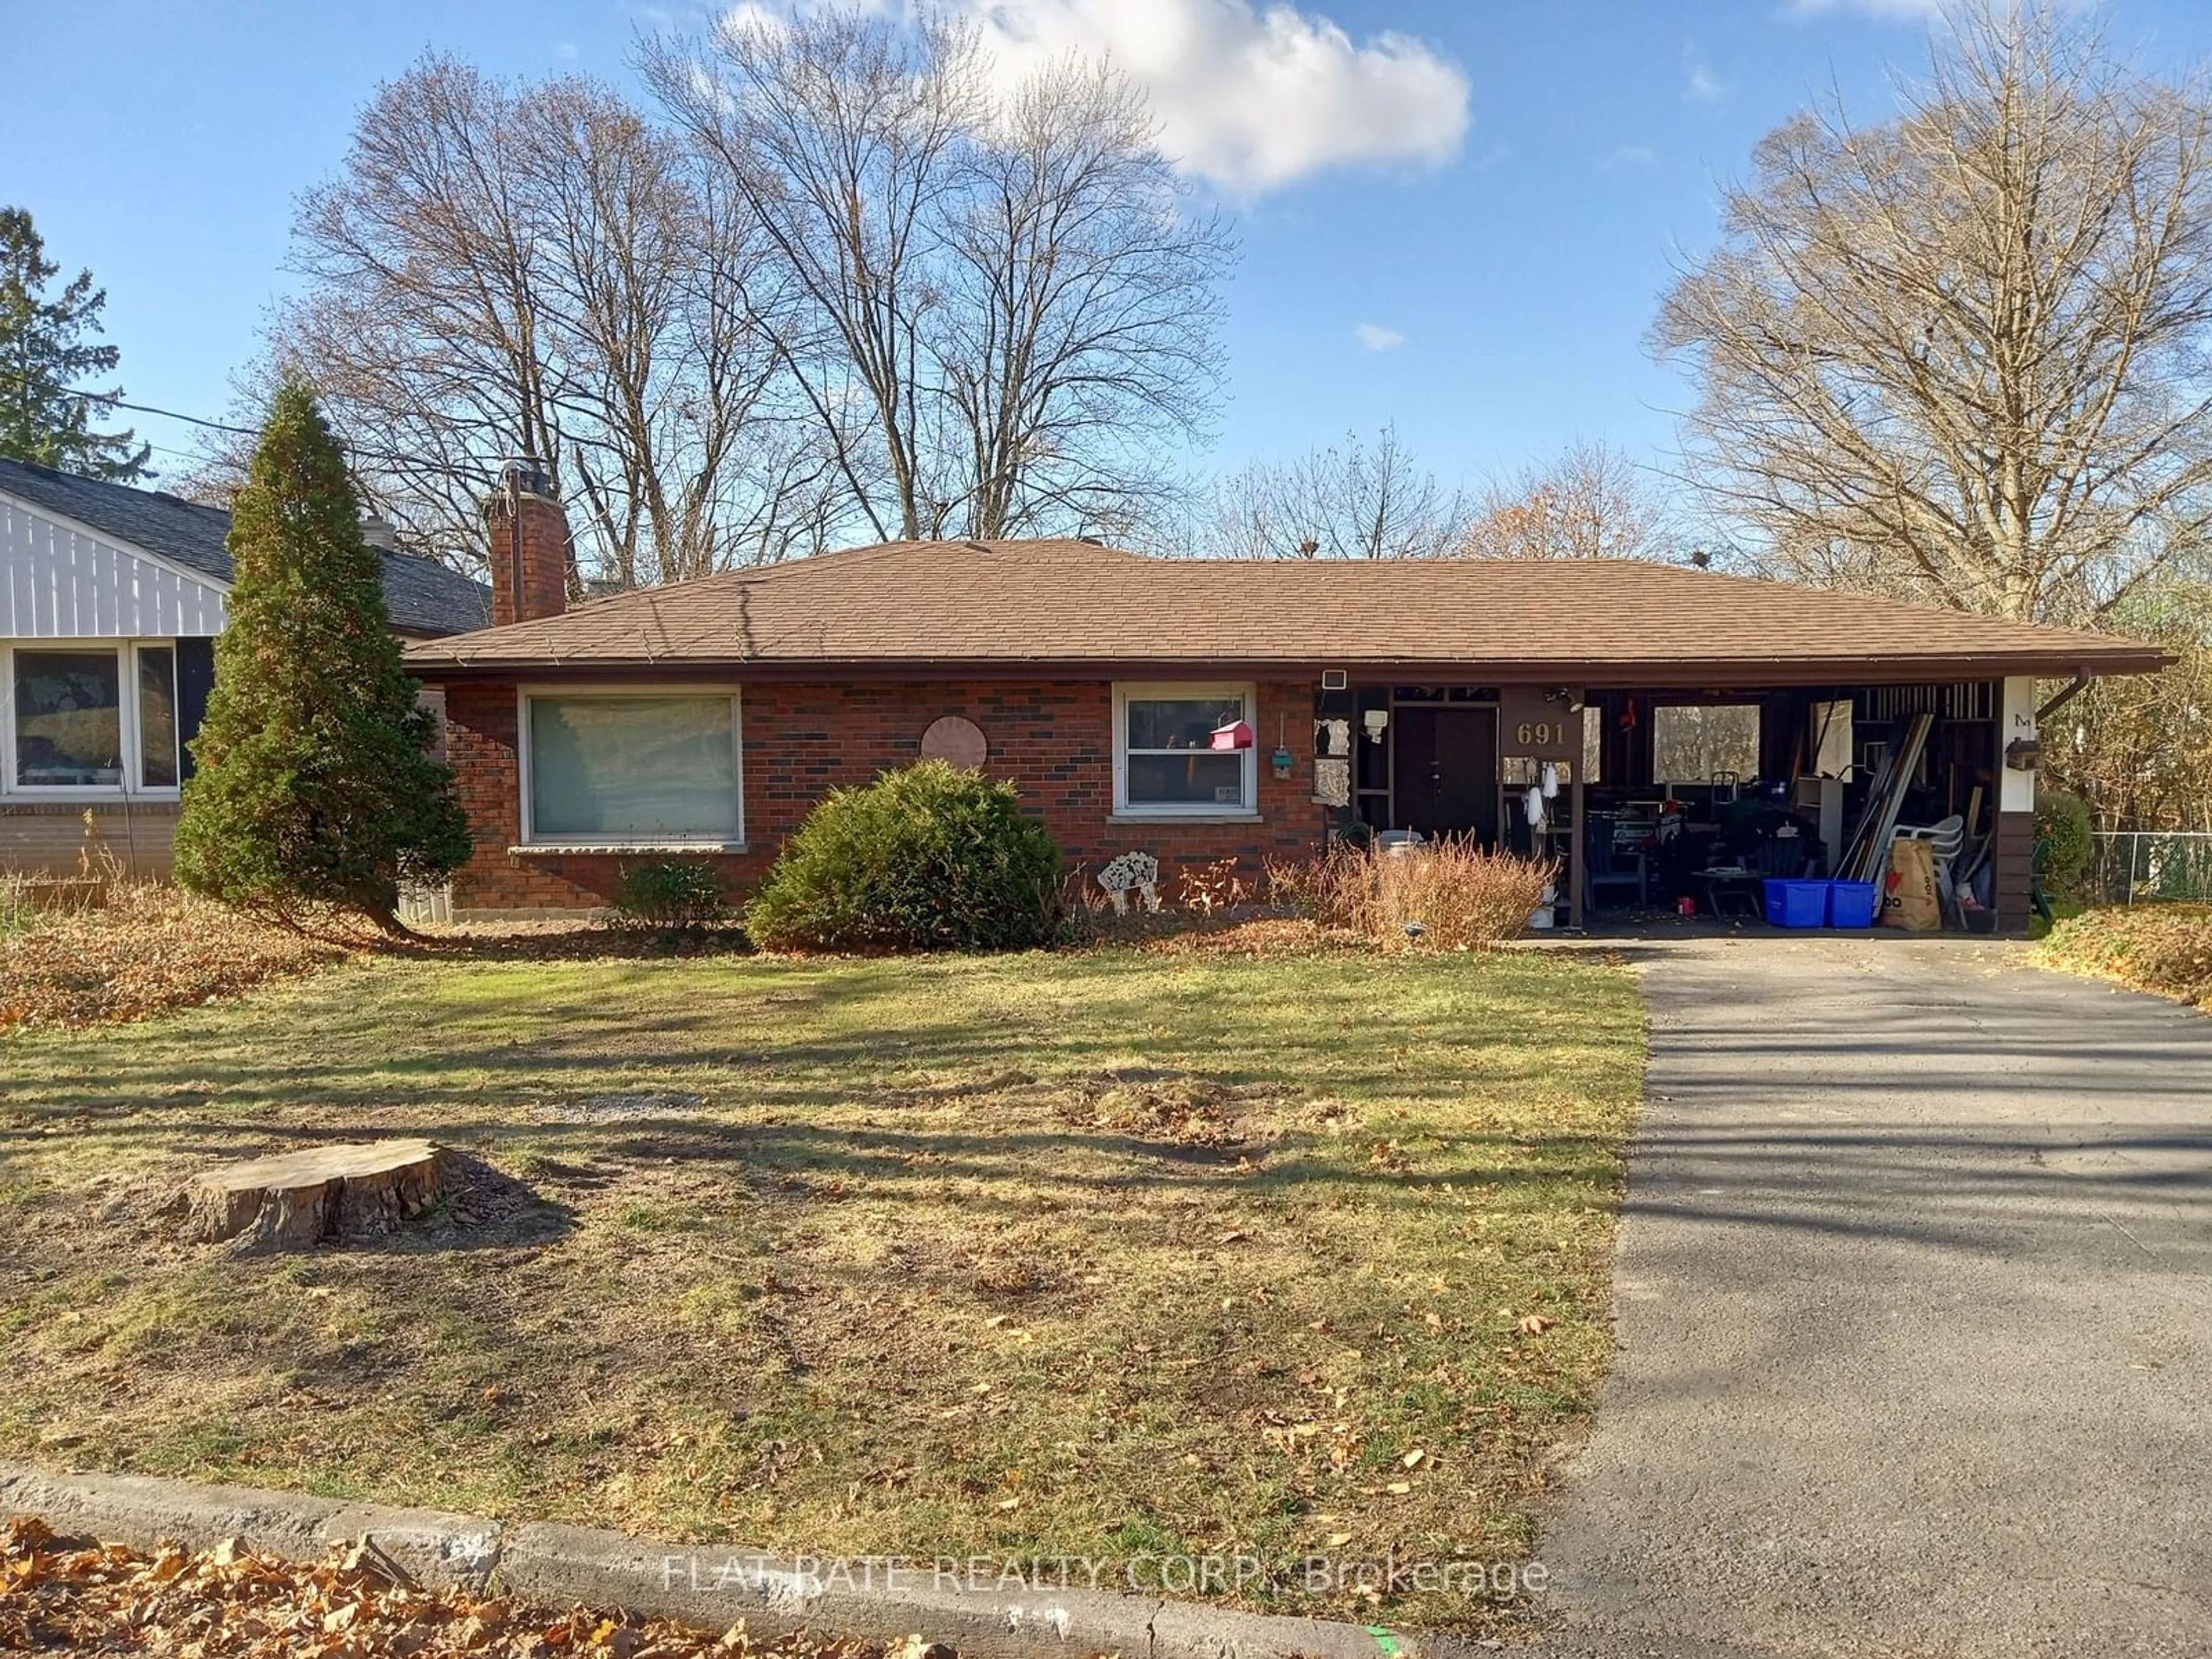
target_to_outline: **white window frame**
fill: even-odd
[[[741,693],[738,688],[723,684],[632,683],[617,684],[544,684],[520,686],[517,694],[517,771],[520,842],[514,850],[524,853],[573,852],[652,854],[746,851],[746,815]],[[730,702],[737,830],[735,838],[669,836],[646,842],[626,837],[538,836],[532,823],[531,704],[537,697],[550,700],[624,696],[653,697],[726,696]]]
[[[1261,817],[1258,793],[1256,685],[1254,682],[1121,682],[1113,685],[1113,718],[1114,814],[1116,817],[1226,821],[1257,821]],[[1241,801],[1235,806],[1216,802],[1163,803],[1131,803],[1128,794],[1127,705],[1131,700],[1226,700],[1232,696],[1242,698],[1243,720],[1255,731],[1255,744],[1237,753],[1241,762]],[[1166,752],[1142,749],[1139,754]]]
[[[179,637],[16,637],[0,641],[0,796],[30,802],[119,802],[124,800],[176,801],[181,797],[181,785],[143,787],[140,720],[139,652],[145,647],[179,649]],[[17,653],[112,653],[118,659],[122,781],[116,785],[27,785],[18,782],[15,692]]]

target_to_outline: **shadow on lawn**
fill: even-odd
[[[885,1106],[873,1092],[899,1075],[981,1076],[1016,1068],[1051,1078],[1078,1078],[1126,1061],[1148,1009],[1133,994],[1127,1012],[1093,1006],[1082,1024],[951,1018],[929,1024],[872,1024],[863,1006],[850,1012],[851,1030],[774,1042],[773,1012],[714,1006],[611,1019],[520,993],[510,1006],[502,999],[395,1042],[383,1009],[343,1015],[327,1024],[310,1070],[289,1054],[227,1051],[218,1058],[181,1057],[173,1048],[127,1048],[103,1066],[15,1088],[0,1073],[0,1103],[11,1092],[34,1097],[10,1103],[31,1134],[57,1120],[121,1121],[161,1110],[185,1074],[191,1104],[203,1101],[248,1108],[283,1102],[326,1109],[356,1104],[368,1118],[391,1107],[519,1114],[575,1093],[657,1086],[742,1096],[774,1111]],[[1361,1038],[1322,1020],[1293,1031],[1272,1034],[1261,1052],[1218,1051],[1205,1074],[1216,1083],[1314,1086],[1347,1094],[1388,1097],[1407,1107],[1450,1106],[1466,1098],[1471,1075],[1490,1087],[1559,1084],[1556,1057],[1520,1031],[1402,1028]],[[532,1023],[532,1038],[483,1042],[479,1032],[508,1019]],[[1449,1042],[1450,1064],[1408,1064],[1406,1050]],[[1166,1052],[1196,1051],[1196,1036],[1171,1035],[1158,1040]],[[732,1018],[757,1012],[758,1024]]]

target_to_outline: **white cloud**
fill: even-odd
[[[1459,154],[1469,126],[1468,77],[1421,40],[1389,30],[1358,43],[1334,21],[1283,3],[1256,5],[1250,0],[962,0],[1008,80],[1067,53],[1106,57],[1148,92],[1165,147],[1186,171],[1236,195],[1256,195],[1335,167],[1397,163],[1437,167]]]
[[[1599,160],[1600,170],[1609,172],[1650,167],[1656,160],[1656,154],[1650,146],[1641,144],[1622,144]]]
[[[1401,331],[1371,323],[1363,322],[1357,325],[1352,332],[1362,349],[1370,352],[1380,352],[1395,349],[1407,344],[1407,336]]]
[[[1683,55],[1686,80],[1683,97],[1687,102],[1717,103],[1726,100],[1731,89],[1715,72],[1694,44],[1685,46]]]

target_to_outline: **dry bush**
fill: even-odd
[[[2114,980],[2134,988],[2212,1008],[2212,904],[2144,904],[2094,908],[2057,923],[2039,949],[2044,959],[2054,966]]]
[[[1339,847],[1301,872],[1271,869],[1271,891],[1296,895],[1324,925],[1351,930],[1382,946],[1458,950],[1489,948],[1521,934],[1556,872],[1553,864],[1481,850],[1461,841],[1443,841],[1399,850]]]
[[[1311,917],[1319,915],[1325,875],[1331,866],[1331,860],[1307,858],[1278,859],[1271,856],[1263,860],[1261,890],[1268,906],[1301,916]]]
[[[1239,907],[1249,896],[1249,887],[1238,874],[1237,860],[1231,856],[1182,870],[1178,875],[1177,902],[1182,908],[1207,916]]]
[[[356,946],[353,941],[303,933],[158,884],[117,882],[106,888],[100,902],[41,912],[27,926],[0,938],[0,1030],[28,1024],[76,1024],[125,1020],[240,991],[273,976],[303,972],[343,957]]]

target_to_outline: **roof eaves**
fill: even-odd
[[[592,678],[622,674],[728,674],[762,679],[1006,678],[1035,675],[1058,679],[1239,674],[1313,678],[1327,668],[1347,668],[1362,676],[1421,679],[1451,674],[1483,683],[1587,684],[1627,690],[1897,684],[1963,679],[2156,672],[2177,659],[2152,647],[2087,654],[2045,652],[1876,653],[1862,655],[1650,659],[1384,659],[1348,655],[1280,657],[1228,656],[1073,657],[1014,654],[915,657],[748,657],[733,653],[622,654],[544,652],[523,655],[417,649],[410,651],[410,666],[429,678],[482,679],[550,672]]]

